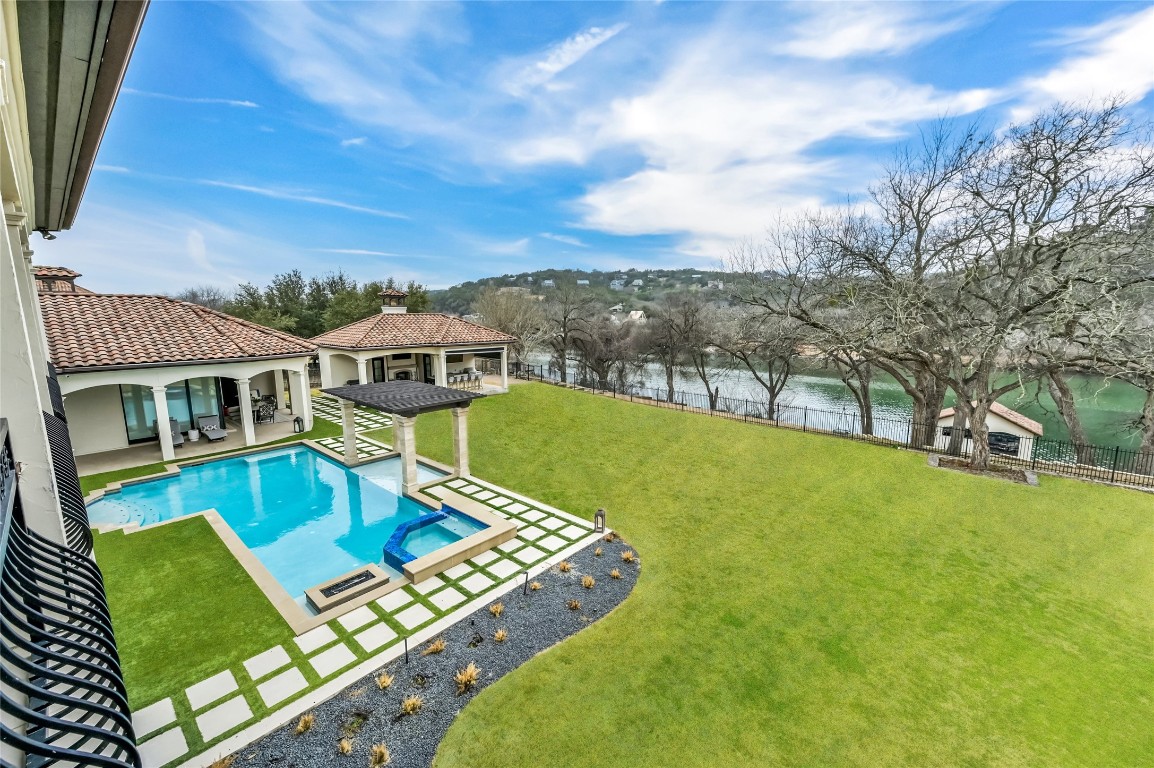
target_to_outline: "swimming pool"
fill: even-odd
[[[285,590],[304,606],[304,590],[373,562],[395,576],[398,572],[383,562],[382,549],[397,527],[429,513],[430,509],[400,495],[401,459],[393,458],[350,469],[307,447],[298,445],[183,467],[177,476],[129,485],[88,505],[89,518],[93,525],[153,524],[214,508]],[[424,535],[406,538],[405,548],[418,557],[481,530],[484,526],[464,516],[452,515],[436,524]],[[444,475],[440,472],[418,464],[418,480],[422,483]]]

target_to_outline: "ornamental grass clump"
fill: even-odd
[[[581,609],[581,604],[579,600],[573,599],[569,599],[566,603],[569,610],[573,611],[577,611]]]
[[[424,703],[422,698],[417,695],[411,695],[402,700],[401,705],[401,713],[404,715],[414,715],[420,711]]]
[[[236,759],[235,755],[229,755],[218,760],[212,763],[208,768],[231,768]]]
[[[489,611],[495,618],[499,618],[503,614],[504,608],[503,602],[498,602],[489,606]]]
[[[444,651],[446,647],[446,643],[443,637],[440,637],[430,643],[426,648],[422,650],[421,655],[425,656],[438,654]]]
[[[611,578],[616,579],[621,579],[622,575],[619,569],[613,568],[609,574]]]
[[[493,637],[494,641],[500,643],[505,641],[508,636],[508,632],[504,628],[500,628],[495,632]]]
[[[370,750],[370,768],[377,768],[387,765],[391,762],[391,755],[385,743],[373,744]]]
[[[597,547],[594,551],[594,555],[598,557],[602,556],[603,552],[602,548],[601,547]]]
[[[633,563],[636,559],[633,550],[626,550],[621,553],[621,558],[624,562],[629,563]]]
[[[530,583],[529,587],[531,591],[539,591],[542,587],[542,583],[535,581]]]
[[[560,572],[565,573],[569,572],[572,568],[572,565],[566,560],[564,560],[559,563],[557,567]]]
[[[386,672],[381,672],[375,679],[377,685],[379,690],[383,691],[391,687],[395,677]]]
[[[315,716],[312,712],[302,715],[297,724],[295,730],[295,734],[299,736],[309,731],[315,723]]]
[[[479,679],[480,669],[474,662],[470,661],[464,668],[458,670],[454,676],[454,680],[457,686],[457,695],[462,695],[474,687]]]
[[[348,756],[353,751],[353,742],[348,738],[342,738],[338,745],[338,751],[343,755]]]
[[[587,589],[591,589],[595,586],[595,582],[594,578],[590,575],[587,574],[582,577],[582,586]]]

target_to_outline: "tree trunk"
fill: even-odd
[[[965,412],[960,406],[961,400],[955,407],[949,443],[947,447],[947,453],[952,456],[961,456],[965,431],[967,423],[967,417]]]
[[[560,370],[560,380],[562,385],[568,384],[567,359],[567,353],[569,345],[568,334],[560,336],[560,347],[558,350],[558,362]]]
[[[935,440],[936,427],[939,415],[943,409],[947,388],[943,383],[931,374],[924,390],[927,414],[921,426],[924,437],[923,445],[933,445]]]
[[[1079,415],[1076,409],[1074,398],[1067,382],[1060,373],[1052,373],[1046,376],[1046,380],[1050,394],[1054,401],[1058,411],[1067,427],[1070,437],[1070,441],[1074,444],[1077,464],[1094,464],[1094,452],[1087,438]]]
[[[665,364],[666,381],[667,389],[667,401],[673,404],[675,395],[674,382],[675,369],[671,360]]]
[[[970,468],[978,470],[988,469],[990,461],[990,453],[988,437],[989,430],[986,421],[989,410],[990,404],[983,400],[976,401],[969,418],[972,441],[972,448],[970,462]]]
[[[1146,379],[1146,395],[1140,418],[1142,440],[1139,447],[1141,455],[1137,463],[1142,473],[1147,474],[1154,474],[1154,380]]]

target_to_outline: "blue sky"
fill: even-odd
[[[1058,100],[1088,100],[1123,94],[1143,118],[1154,108],[1154,5],[1133,3],[916,4],[750,3],[191,3],[157,0],[150,9],[74,229],[36,246],[36,262],[70,266],[86,274],[82,284],[101,291],[172,292],[197,284],[235,285],[298,267],[308,276],[341,268],[360,280],[397,276],[440,287],[479,277],[542,268],[715,267],[736,240],[757,236],[779,215],[860,197],[896,146],[942,116],[1002,127]]]

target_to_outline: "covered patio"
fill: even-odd
[[[393,418],[393,443],[402,460],[402,491],[406,496],[417,490],[418,482],[415,436],[415,419],[420,414],[449,409],[452,415],[453,460],[454,474],[459,477],[469,476],[467,416],[471,402],[486,395],[419,382],[398,380],[394,381],[325,388],[321,391],[338,399],[341,409],[345,464],[352,466],[361,463],[356,449],[355,426],[355,407],[359,406],[390,414]]]

